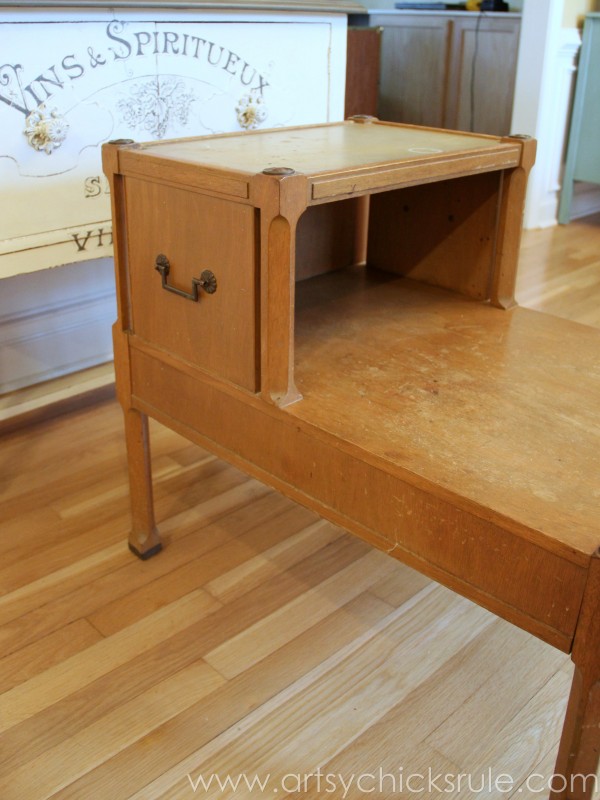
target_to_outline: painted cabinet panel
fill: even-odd
[[[598,141],[598,135],[600,128],[600,12],[586,15],[576,81],[575,94],[571,119],[565,168],[558,217],[560,223],[568,223],[571,217],[571,206],[573,199],[573,181],[600,184],[600,147]]]
[[[452,38],[452,52],[454,56],[451,67],[446,125],[452,128],[496,135],[510,135],[520,29],[520,16],[499,13],[490,18],[485,15],[466,15],[453,20]]]
[[[520,14],[505,13],[427,12],[382,11],[370,13],[370,24],[383,27],[379,116],[387,120],[498,135],[509,135],[510,131],[520,29]]]
[[[100,166],[100,145],[109,139],[128,138],[144,141],[260,127],[273,127],[333,121],[343,118],[346,16],[335,14],[219,14],[179,11],[93,12],[0,12],[0,186],[0,277],[112,254],[109,191]]]
[[[446,16],[416,14],[418,15],[403,15],[399,21],[392,15],[375,17],[372,23],[383,27],[379,108],[380,119],[396,121],[404,121],[419,125],[443,127],[447,93],[446,82],[449,41],[449,26]]]

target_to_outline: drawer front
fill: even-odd
[[[132,327],[135,334],[179,358],[252,391],[257,389],[256,286],[257,272],[255,210],[250,206],[128,176],[125,186],[128,239],[127,243]],[[207,284],[194,288],[194,282],[206,278],[205,271],[212,271],[216,279],[216,290]],[[159,254],[168,260],[168,274],[164,279],[156,265]]]

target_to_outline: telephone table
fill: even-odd
[[[119,141],[103,146],[104,168],[111,184],[119,315],[113,331],[118,395],[124,409],[132,504],[131,549],[144,559],[161,549],[153,514],[147,420],[151,416],[375,546],[571,655],[575,673],[556,769],[573,786],[550,796],[584,800],[592,791],[570,777],[597,771],[600,742],[600,481],[600,331],[516,306],[514,292],[524,195],[536,143],[526,137],[494,137],[391,124],[360,115],[342,123],[147,143]]]

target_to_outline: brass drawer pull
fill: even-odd
[[[217,282],[216,277],[211,270],[204,270],[201,274],[200,278],[192,278],[192,292],[187,292],[177,288],[168,284],[167,279],[170,269],[170,263],[168,258],[163,253],[156,256],[155,265],[155,269],[160,272],[163,288],[182,297],[194,301],[198,301],[200,288],[204,289],[205,293],[211,294],[215,293],[217,288]]]

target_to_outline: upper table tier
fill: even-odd
[[[146,162],[149,156],[165,169],[176,167],[180,176],[182,166],[191,167],[187,180],[191,180],[195,169],[247,178],[265,170],[286,168],[318,184],[312,192],[312,199],[317,200],[364,191],[374,191],[398,185],[517,167],[521,163],[522,151],[521,143],[512,139],[384,123],[370,119],[355,118],[345,122],[322,125],[257,131],[250,133],[183,139],[136,145],[131,149],[123,149],[121,166],[134,172],[141,156]],[[359,183],[352,182],[359,177],[365,178]]]

